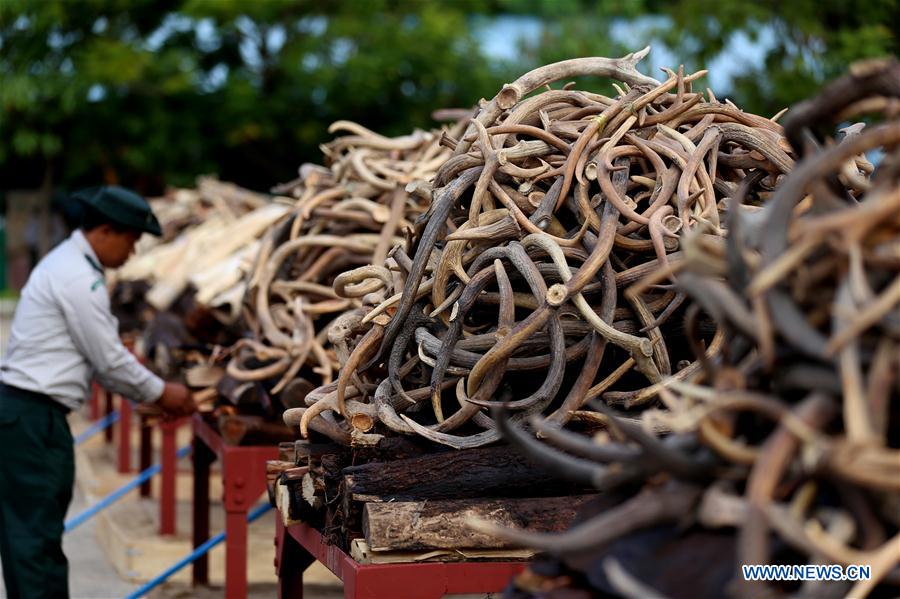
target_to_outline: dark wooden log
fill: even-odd
[[[221,397],[227,400],[233,405],[258,403],[258,396],[257,389],[253,382],[249,382],[237,381],[226,374],[221,378],[216,386],[216,390]]]
[[[303,407],[305,396],[317,386],[301,377],[297,377],[286,385],[283,391],[279,394],[279,398],[283,406],[287,409]]]
[[[231,445],[271,444],[294,439],[294,435],[288,427],[280,423],[267,421],[261,417],[236,414],[227,416],[223,414],[218,417],[218,429],[224,441]]]
[[[275,460],[267,460],[265,465],[266,467],[266,486],[269,500],[272,505],[276,505],[275,500],[275,495],[277,482],[283,473],[294,466],[293,462],[289,461]]]
[[[308,473],[309,469],[308,467],[292,467],[282,471],[282,479],[285,484],[298,484],[302,482],[304,475]]]
[[[345,492],[355,495],[372,495],[382,497],[418,499],[456,499],[471,498],[557,496],[591,491],[587,488],[560,478],[550,471],[532,462],[508,446],[503,446],[456,452],[449,452],[389,462],[376,462],[345,468],[343,486]]]
[[[316,443],[306,440],[300,440],[293,441],[293,454],[295,462],[299,465],[305,465],[309,457],[318,458],[326,454],[339,453],[345,450],[345,448],[335,443]]]
[[[497,549],[514,547],[508,541],[471,529],[466,523],[476,518],[507,527],[527,528],[539,532],[558,532],[568,528],[580,507],[597,495],[580,495],[578,496],[505,499],[430,500],[413,502],[371,502],[366,504],[363,511],[363,531],[369,547],[374,551],[384,551],[442,549]]]
[[[351,457],[345,453],[323,455],[320,459],[321,469],[321,480],[314,483],[317,493],[321,492],[326,507],[324,520],[326,541],[331,544],[335,544],[345,551],[349,550],[349,542],[356,536],[361,536],[361,517],[358,510],[354,513],[345,510],[342,499],[347,496],[343,486],[343,471],[351,462]]]
[[[290,441],[285,442],[281,442],[278,444],[279,454],[279,461],[285,461],[292,462],[296,464],[295,457],[294,442]]]
[[[279,508],[285,523],[292,522],[303,522],[315,526],[321,523],[322,515],[319,505],[312,505],[303,498],[303,483],[308,477],[309,467],[294,467],[284,471],[281,475],[281,480],[276,492],[280,492],[279,503]]]

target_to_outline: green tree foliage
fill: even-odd
[[[0,0],[0,188],[38,185],[42,180],[72,186],[112,180],[154,193],[167,184],[189,184],[199,173],[216,173],[259,190],[292,177],[301,161],[320,159],[318,145],[328,139],[327,126],[337,119],[350,119],[391,135],[431,126],[430,111],[443,107],[465,107],[494,94],[501,84],[540,64],[576,56],[619,55],[652,41],[691,70],[712,64],[725,53],[736,63],[727,89],[716,89],[750,110],[768,115],[804,97],[859,58],[897,53],[898,0],[799,0],[792,2],[721,0],[455,0],[451,2],[411,0]],[[484,43],[492,23],[507,14],[530,20],[541,33],[521,43],[521,52],[511,61],[485,56]],[[757,63],[734,51],[756,43]]]
[[[341,118],[359,121],[374,129],[395,135],[431,125],[430,111],[443,106],[470,106],[481,96],[492,93],[508,74],[490,68],[465,20],[478,2],[455,2],[448,6],[419,2],[308,0],[89,0],[1,0],[0,5],[0,171],[4,187],[39,183],[48,172],[54,180],[74,185],[104,180],[121,182],[149,191],[159,191],[163,184],[189,184],[198,173],[211,172],[259,189],[293,177],[302,160],[321,160],[318,145],[328,138],[327,125]]]
[[[39,183],[45,174],[64,182],[115,181],[122,179],[135,185],[150,186],[187,165],[200,170],[214,169],[202,129],[203,120],[196,117],[212,110],[211,99],[197,93],[196,52],[188,44],[168,44],[154,49],[147,39],[159,28],[173,3],[126,0],[85,2],[6,0],[0,3],[0,164],[4,165],[4,181],[21,177],[33,178],[36,165]]]
[[[542,37],[525,44],[522,54],[536,64],[582,55],[617,55],[651,44],[678,62],[657,64],[675,69],[682,63],[690,71],[723,66],[716,59],[728,57],[729,71],[725,86],[714,90],[718,97],[729,96],[746,110],[770,115],[814,93],[822,84],[842,74],[851,62],[865,58],[897,55],[900,26],[900,1],[892,0],[759,0],[752,2],[731,0],[497,0],[501,10],[526,14],[541,14],[547,23]],[[652,76],[665,77],[658,72]]]

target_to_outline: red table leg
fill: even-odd
[[[93,422],[101,418],[101,406],[100,404],[102,389],[96,382],[93,382],[91,386],[91,394],[89,406],[89,417]]]
[[[201,439],[195,436],[192,450],[194,475],[193,496],[193,513],[192,517],[193,529],[193,547],[197,548],[209,539],[209,485],[210,465],[216,456]],[[194,586],[208,584],[208,553],[195,560],[192,571],[192,582]]]
[[[174,422],[165,422],[160,425],[162,436],[162,445],[160,501],[160,535],[174,535],[176,531],[176,489],[177,465],[176,432],[180,422],[175,420]]]
[[[141,416],[139,421],[140,423],[140,439],[139,462],[139,471],[142,472],[152,465],[152,433],[153,427],[148,422],[146,417]],[[140,486],[140,496],[147,498],[152,496],[152,477]]]
[[[275,539],[276,551],[275,566],[279,581],[278,592],[279,599],[303,599],[303,576],[306,569],[316,561],[314,557],[287,532],[279,515],[276,513],[276,535]]]
[[[119,399],[119,409],[120,415],[118,423],[119,436],[118,441],[118,461],[117,459],[118,471],[121,474],[127,474],[131,472],[131,435],[132,413],[132,402],[123,396],[117,395]]]
[[[267,456],[251,447],[236,447],[226,446],[221,449],[222,475],[224,491],[224,505],[226,512],[226,569],[225,592],[226,599],[240,599],[247,595],[247,545],[248,535],[247,514],[249,509],[266,488],[265,461]]]
[[[225,598],[245,598],[247,589],[247,513],[254,503],[266,490],[266,461],[276,459],[278,454],[278,448],[267,446],[253,446],[239,447],[226,445],[220,435],[198,414],[194,414],[192,422],[194,441],[194,548],[198,547],[209,538],[209,464],[218,456],[221,464],[224,493],[223,501],[226,514],[226,553]],[[193,579],[195,585],[208,582],[208,558],[204,556],[195,561]]]
[[[247,593],[247,541],[248,529],[246,509],[237,509],[233,510],[226,510],[226,544],[225,599],[240,599],[246,597]]]
[[[113,394],[101,388],[100,391],[104,406],[104,416],[109,416],[114,411],[113,398]],[[104,435],[106,443],[113,443],[114,426],[109,426],[104,430]]]

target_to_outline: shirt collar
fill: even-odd
[[[99,261],[92,247],[80,229],[76,229],[71,235],[70,238],[76,247],[84,256],[93,269],[103,276],[104,274],[104,270]]]

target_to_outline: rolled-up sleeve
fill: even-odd
[[[118,321],[111,313],[108,295],[104,286],[99,285],[88,291],[63,291],[59,300],[70,335],[77,348],[90,363],[98,381],[104,388],[139,402],[153,402],[158,400],[163,393],[164,381],[142,365],[122,343],[118,334]]]

